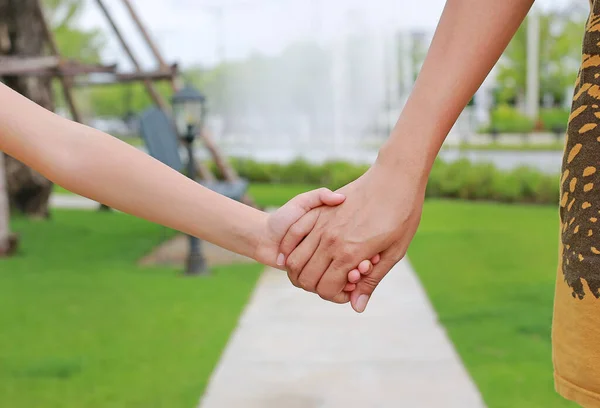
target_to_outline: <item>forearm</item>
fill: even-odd
[[[94,129],[63,119],[4,89],[0,89],[0,97],[10,98],[10,108],[3,108],[0,114],[0,149],[20,160],[55,182],[76,193],[106,204],[113,208],[193,235],[238,253],[253,257],[259,239],[258,234],[266,219],[266,214],[217,194],[205,188],[134,148],[112,137]]]
[[[461,112],[492,69],[525,17],[534,0],[448,0],[429,51],[411,94],[390,138],[380,153],[379,161],[390,167],[400,167],[414,172],[412,176],[425,180],[442,144]]]

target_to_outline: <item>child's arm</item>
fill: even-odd
[[[268,265],[275,266],[279,242],[290,225],[311,209],[323,205],[339,205],[344,197],[324,189],[299,196],[271,217],[260,211],[220,195],[207,189],[133,147],[95,129],[67,120],[44,109],[0,83],[0,149],[36,170],[54,182],[74,192],[122,211],[195,236]]]

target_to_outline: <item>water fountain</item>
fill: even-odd
[[[290,160],[299,155],[314,160],[340,158],[351,159],[354,155],[359,156],[369,145],[373,153],[364,157],[370,162],[374,157],[375,147],[387,137],[400,109],[399,60],[398,27],[394,25],[392,13],[383,11],[382,6],[393,6],[393,0],[375,0],[368,3],[353,1],[338,2],[312,0],[312,12],[305,16],[284,15],[287,8],[281,7],[281,18],[306,18],[305,31],[278,53],[270,55],[253,55],[227,72],[226,103],[222,117],[224,125],[215,131],[221,144],[233,155],[251,155],[266,159]]]

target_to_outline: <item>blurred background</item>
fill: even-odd
[[[388,0],[35,0],[0,0],[0,80],[48,109],[116,136],[226,195],[265,210],[276,208],[298,194],[322,186],[336,189],[360,177],[374,161],[402,109],[423,62],[445,2],[441,0],[406,2]],[[10,206],[10,213],[0,198],[0,263],[0,407],[196,407],[204,394],[204,407],[256,406],[239,402],[251,399],[232,373],[252,377],[257,373],[236,368],[236,347],[260,342],[240,324],[251,311],[258,314],[273,272],[242,258],[152,224],[119,213],[53,185],[7,156],[0,175],[0,194]],[[494,69],[466,108],[446,140],[429,182],[423,221],[401,273],[416,276],[417,293],[423,287],[423,297],[403,306],[393,303],[386,309],[403,316],[425,307],[432,323],[421,335],[439,337],[459,369],[435,381],[442,387],[461,375],[474,402],[450,405],[417,397],[401,402],[396,395],[376,406],[570,407],[553,392],[550,331],[556,263],[558,181],[564,138],[589,7],[586,0],[539,0]],[[322,323],[331,348],[342,347],[363,323],[342,313],[337,337],[326,328],[336,326],[337,318]],[[295,397],[256,404],[266,407],[335,407],[329,399],[318,395],[306,401]],[[197,120],[173,131],[166,122],[179,119],[179,108],[197,113]],[[415,322],[398,322],[392,313],[374,327],[393,326],[407,334]],[[278,347],[275,340],[251,351],[259,361]],[[253,379],[263,385],[286,383],[283,369],[270,380],[262,374]],[[317,303],[308,305],[318,320],[336,306]],[[292,291],[284,302],[304,307],[305,295]],[[280,316],[261,320],[261,333],[268,333]],[[306,341],[303,337],[280,341],[292,348]],[[311,331],[299,323],[291,328],[304,336]],[[219,392],[237,396],[237,400],[220,399]],[[414,376],[414,367],[398,362],[409,374]],[[362,337],[384,335],[372,329]],[[383,375],[374,364],[372,378]],[[315,375],[311,369],[293,378]],[[169,194],[160,185],[156,194]]]

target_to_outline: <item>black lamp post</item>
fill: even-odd
[[[173,111],[173,115],[179,136],[184,140],[188,154],[188,167],[187,172],[188,177],[194,180],[196,179],[196,167],[193,150],[196,134],[202,130],[204,119],[206,98],[197,90],[190,86],[186,86],[175,94],[172,99]],[[190,249],[185,272],[189,275],[205,274],[207,271],[207,266],[200,247],[201,243],[199,239],[193,236],[189,236],[190,245]]]

